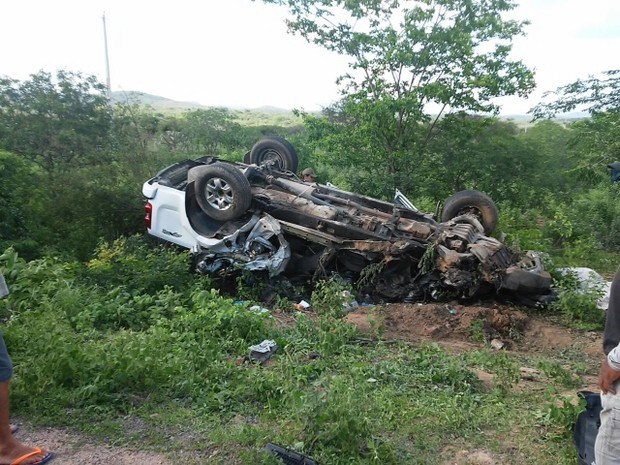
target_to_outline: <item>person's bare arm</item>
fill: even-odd
[[[607,357],[604,357],[600,370],[599,375],[599,387],[604,394],[611,393],[616,394],[613,384],[620,378],[620,370],[616,370],[611,367],[608,361]]]

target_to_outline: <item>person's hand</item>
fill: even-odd
[[[601,365],[599,376],[598,385],[602,392],[602,393],[607,394],[607,393],[616,394],[613,384],[620,378],[620,371],[614,369],[609,365],[607,357],[604,357],[603,361]]]

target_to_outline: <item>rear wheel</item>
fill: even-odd
[[[447,199],[444,206],[441,217],[442,222],[448,221],[458,216],[468,214],[472,215],[478,219],[483,226],[485,234],[490,235],[494,231],[498,221],[499,215],[497,207],[492,199],[484,193],[474,190],[465,190],[456,193]]]
[[[252,200],[252,196],[250,184],[241,171],[235,167],[220,163],[209,165],[192,169],[196,199],[201,209],[214,220],[225,221],[234,219],[244,214],[250,206]]]
[[[298,156],[293,146],[285,139],[275,136],[271,136],[262,139],[255,144],[252,148],[249,155],[249,159],[251,163],[259,165],[269,163],[275,168],[280,171],[287,171],[296,172],[298,165]]]

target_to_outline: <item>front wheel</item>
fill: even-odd
[[[460,215],[469,214],[477,218],[483,226],[486,235],[490,235],[496,228],[499,217],[497,206],[491,198],[482,192],[474,190],[465,190],[456,193],[447,199],[444,206],[441,217],[442,222],[448,221]]]
[[[234,219],[242,215],[249,209],[252,199],[251,187],[249,182],[238,168],[221,163],[214,164],[196,168],[192,170],[196,200],[203,211],[212,218],[219,221],[226,221]]]

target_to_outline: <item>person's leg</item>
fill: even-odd
[[[10,379],[12,375],[12,364],[2,336],[0,331],[0,464],[11,464],[20,459],[18,463],[26,465],[27,464],[43,463],[51,458],[52,454],[40,449],[22,444],[13,437],[9,420],[10,417],[9,386]]]
[[[17,459],[32,453],[30,457],[24,459],[21,463],[26,464],[31,464],[39,462],[50,455],[47,451],[25,445],[17,441],[12,435],[9,420],[9,380],[0,382],[0,464],[11,464]]]
[[[603,408],[600,415],[601,425],[598,432],[595,444],[595,459],[596,465],[620,465],[620,395],[606,394],[601,394],[601,403]]]
[[[10,380],[13,370],[12,362],[9,355],[2,335],[2,331],[0,329],[0,381],[6,380]],[[15,434],[19,429],[18,425],[10,424],[10,430],[12,434]]]

